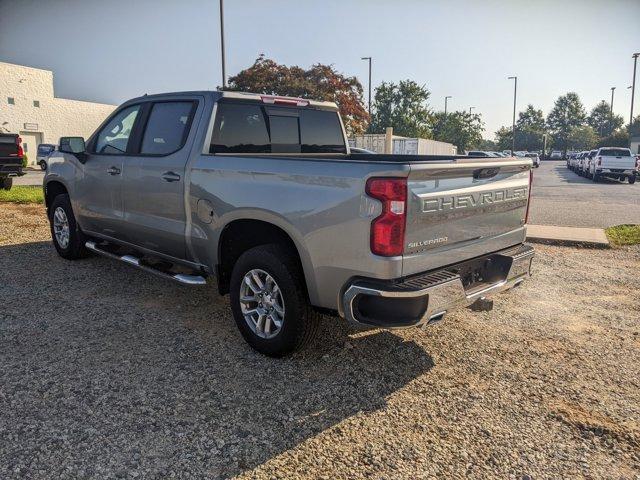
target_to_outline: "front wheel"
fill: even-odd
[[[72,208],[68,194],[59,194],[54,199],[49,209],[49,216],[51,232],[53,243],[56,250],[61,257],[71,260],[82,258],[88,255],[88,251],[85,246],[86,238],[77,223]]]
[[[634,184],[636,180],[636,175],[630,175],[628,178],[628,183],[630,184]]]
[[[234,266],[230,283],[230,297],[232,311],[236,324],[247,343],[260,353],[274,357],[280,357],[300,349],[310,342],[316,334],[320,316],[310,307],[304,286],[304,278],[296,259],[288,249],[278,244],[270,244],[255,247],[243,253]]]

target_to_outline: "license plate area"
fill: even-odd
[[[487,256],[465,262],[447,269],[459,275],[466,293],[471,293],[474,291],[507,279],[514,258],[508,256],[497,254]]]

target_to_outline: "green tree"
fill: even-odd
[[[495,133],[496,143],[498,151],[509,150],[512,148],[512,129],[508,127],[503,127],[498,128],[500,129]]]
[[[363,89],[356,77],[347,77],[339,73],[330,65],[316,64],[307,70],[296,66],[288,66],[279,64],[261,54],[252,66],[229,78],[228,90],[258,93],[262,94],[301,97],[318,100],[335,102],[338,106],[348,134],[357,134],[365,132],[369,121],[369,116],[363,104]]]
[[[630,138],[627,130],[623,129],[619,129],[614,132],[610,135],[602,138],[598,141],[597,147],[629,147]]]
[[[553,108],[547,118],[547,125],[554,138],[554,144],[566,153],[568,146],[568,138],[572,128],[580,126],[584,124],[586,119],[586,114],[582,103],[577,94],[573,92],[569,92],[556,100]]]
[[[611,115],[610,104],[603,100],[596,105],[591,111],[587,120],[588,124],[593,128],[600,137],[605,137],[611,135],[612,132],[620,128],[624,124],[624,120],[622,116],[614,114],[613,116]]]
[[[639,136],[640,136],[640,115],[637,115],[633,120],[632,124],[628,126],[627,127],[628,132],[630,136],[630,137]]]
[[[492,140],[488,139],[483,139],[477,147],[479,150],[486,151],[496,151],[498,150],[498,146],[496,142]]]
[[[430,125],[431,112],[427,103],[431,93],[426,87],[411,80],[404,80],[397,84],[384,82],[376,88],[372,108],[373,112],[369,129],[369,133],[384,133],[387,127],[393,127],[395,134],[408,137],[431,138]]]
[[[525,110],[519,113],[518,119],[516,123],[516,140],[515,145],[517,150],[536,151],[542,149],[543,143],[543,137],[545,130],[545,120],[542,110],[536,109],[530,103]]]
[[[589,150],[595,147],[599,140],[598,134],[596,132],[591,126],[587,125],[572,127],[568,137],[568,145],[575,150]]]
[[[484,129],[484,125],[479,114],[474,114],[464,111],[450,112],[452,113],[437,112],[432,117],[432,128],[433,138],[440,141],[451,143],[457,146],[459,152],[462,152],[479,147],[483,141],[482,136]]]

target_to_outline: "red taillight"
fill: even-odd
[[[295,106],[309,106],[309,101],[301,98],[287,97],[270,96],[262,95],[261,99],[263,103],[272,104],[277,104]]]
[[[19,157],[23,157],[24,155],[24,153],[22,145],[22,141],[21,137],[16,137],[16,144],[18,148],[17,156]]]
[[[530,176],[529,182],[528,197],[526,210],[525,219],[525,224],[528,224],[528,220],[530,209],[531,200],[531,196],[533,181],[533,172],[532,168],[529,172],[529,178]]]
[[[382,202],[382,213],[371,222],[370,245],[372,253],[382,256],[397,256],[403,254],[406,217],[407,185],[406,178],[370,178],[366,184],[366,192],[369,196]]]

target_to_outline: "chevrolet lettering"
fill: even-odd
[[[449,195],[440,197],[423,199],[422,204],[422,211],[426,213],[473,208],[487,205],[517,201],[526,201],[528,189],[526,186],[521,186],[507,189],[476,193],[467,193],[453,196]]]

